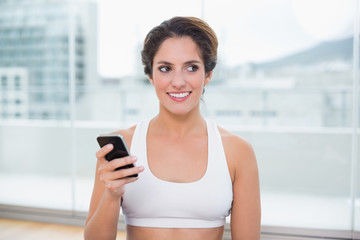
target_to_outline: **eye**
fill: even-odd
[[[164,72],[165,73],[171,70],[171,68],[167,66],[161,66],[158,68],[160,72]]]
[[[191,65],[187,67],[187,70],[191,72],[195,72],[200,68],[196,65]]]

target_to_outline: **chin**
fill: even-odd
[[[178,108],[173,108],[171,109],[167,109],[167,111],[174,115],[179,116],[186,116],[196,111],[196,108],[180,108],[182,109]]]
[[[201,103],[196,104],[188,102],[187,104],[182,103],[178,104],[171,102],[170,103],[166,102],[165,104],[160,104],[160,109],[164,110],[169,113],[175,115],[180,116],[184,116],[189,114],[198,110],[199,112],[200,108],[199,106],[200,104]]]
[[[178,111],[172,110],[174,111],[168,111],[172,114],[178,116],[184,116],[188,115],[191,111],[177,110]]]

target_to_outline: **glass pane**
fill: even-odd
[[[254,145],[259,165],[262,195],[262,224],[266,226],[282,226],[308,228],[351,230],[350,188],[352,128],[352,16],[352,1],[320,1],[312,2],[296,0],[250,1],[217,1],[207,0],[205,4],[205,18],[218,34],[219,42],[219,62],[211,83],[207,86],[205,99],[207,115],[219,123],[234,129]]]
[[[69,86],[69,35],[68,6],[66,2],[56,1],[41,1],[31,2],[14,0],[0,2],[0,111],[0,186],[2,193],[0,197],[0,203],[34,207],[62,209],[71,210],[72,204],[71,168],[72,167],[71,152],[72,147],[71,130],[69,120],[70,115]]]

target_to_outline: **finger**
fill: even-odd
[[[104,159],[106,154],[107,154],[112,150],[114,146],[112,144],[108,144],[99,149],[96,153],[96,157],[99,159]]]
[[[110,182],[118,180],[124,178],[128,178],[133,175],[138,174],[144,171],[144,167],[142,166],[138,166],[140,167],[134,167],[125,169],[121,169],[114,171],[108,172],[110,171],[104,172],[103,172],[100,174],[99,175],[100,180],[105,184],[107,184]],[[136,177],[132,177],[130,178],[134,178]]]
[[[109,162],[105,160],[103,161],[106,161],[101,163],[103,164],[100,164],[97,170],[99,176],[102,176],[102,178],[109,179],[115,179],[117,178],[113,178],[111,174],[109,175],[105,175],[108,173],[113,173],[117,168],[124,167],[124,166],[132,164],[137,161],[137,158],[134,156],[129,156],[123,158],[115,159]]]
[[[107,164],[107,169],[113,171],[118,168],[121,167],[135,163],[137,161],[137,157],[133,156],[127,156],[122,158],[114,159]]]
[[[118,179],[127,178],[136,174],[138,174],[144,171],[144,167],[143,166],[139,166],[137,167],[127,168],[115,171],[113,173],[111,177],[115,178],[113,179]],[[133,178],[135,177],[130,177]]]
[[[108,190],[112,192],[116,192],[125,185],[132,182],[136,181],[140,178],[136,177],[132,177],[134,178],[122,178],[114,181],[108,182],[105,185]]]

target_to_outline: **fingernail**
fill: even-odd
[[[131,156],[131,160],[134,162],[137,161],[137,157],[135,156]]]
[[[107,144],[106,147],[108,149],[112,148],[112,144]]]
[[[144,167],[143,166],[139,166],[138,169],[139,171],[143,171],[144,169]]]

